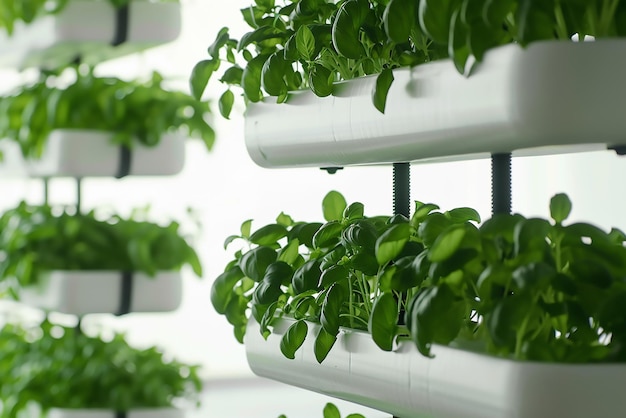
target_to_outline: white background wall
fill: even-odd
[[[150,204],[155,220],[184,217],[186,207],[193,207],[201,216],[203,228],[198,237],[197,248],[205,267],[205,277],[200,280],[185,272],[184,304],[177,312],[166,314],[137,314],[122,318],[99,317],[92,319],[116,328],[127,330],[129,338],[138,344],[158,344],[182,359],[203,364],[206,377],[249,375],[244,350],[233,338],[229,325],[212,310],[209,297],[211,283],[231,258],[222,248],[224,237],[237,232],[242,221],[253,217],[257,226],[270,222],[282,211],[299,220],[321,220],[321,199],[331,188],[342,192],[349,201],[363,201],[368,215],[391,214],[391,166],[349,168],[332,175],[313,169],[268,170],[255,166],[247,156],[243,138],[243,109],[240,104],[229,121],[222,120],[217,113],[214,123],[218,136],[213,152],[207,153],[199,142],[188,141],[187,165],[180,175],[169,178],[129,178],[121,180],[85,180],[83,197],[85,207],[108,206],[126,215],[134,207]],[[610,152],[518,159],[514,161],[514,210],[529,216],[535,215],[548,216],[548,199],[557,192],[567,192],[575,203],[572,219],[592,221],[603,227],[617,226],[626,229],[626,200],[622,196],[622,179],[626,179],[626,163]],[[156,69],[176,80],[176,85],[186,89],[191,68],[197,61],[206,57],[206,49],[222,26],[230,26],[232,35],[238,37],[247,30],[240,22],[239,9],[250,4],[245,0],[183,0],[183,34],[175,43],[137,56],[119,60],[102,67],[103,71],[126,77],[140,76]],[[472,206],[486,218],[490,211],[490,162],[485,160],[431,165],[415,165],[412,169],[412,198],[436,203],[445,209],[460,206]],[[41,202],[42,190],[40,182],[8,177],[3,173],[0,185],[0,209],[12,207],[23,198],[36,203]],[[55,203],[71,203],[74,198],[73,183],[67,179],[52,182],[51,200]],[[20,77],[8,70],[0,75],[0,89],[4,89]],[[214,84],[206,95],[215,101],[224,88]]]

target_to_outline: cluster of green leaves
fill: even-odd
[[[265,94],[277,98],[278,103],[286,101],[290,90],[309,88],[320,97],[332,95],[335,82],[372,74],[378,75],[371,97],[377,109],[384,112],[388,91],[393,81],[392,68],[412,66],[450,56],[461,73],[468,74],[474,62],[481,61],[486,51],[497,46],[510,43],[525,45],[534,41],[550,39],[569,39],[575,34],[603,37],[626,35],[626,3],[614,0],[309,0],[255,0],[251,6],[241,10],[243,19],[253,29],[237,40],[231,37],[228,28],[222,28],[208,50],[209,58],[196,63],[191,76],[191,89],[196,98],[201,97],[210,79],[224,60],[229,65],[219,80],[229,86],[219,99],[220,113],[228,119],[234,102],[233,86],[242,88],[246,102],[258,102]]]
[[[341,418],[341,414],[337,406],[330,402],[325,405],[323,412],[323,418]],[[363,414],[353,413],[346,416],[345,418],[364,418]],[[277,418],[288,418],[284,414]]]
[[[177,270],[188,264],[198,276],[202,276],[202,268],[196,252],[179,233],[179,224],[175,222],[163,226],[143,220],[124,219],[116,215],[102,220],[94,211],[76,214],[67,209],[55,208],[46,205],[34,206],[22,202],[16,208],[6,211],[0,218],[0,281],[16,282],[18,288],[38,283],[44,272],[55,270],[106,270],[143,272],[152,276],[159,271]]]
[[[335,343],[340,327],[369,330],[377,344],[390,351],[394,339],[400,328],[397,321],[406,299],[416,291],[425,277],[420,270],[419,255],[424,251],[424,243],[416,235],[415,223],[425,211],[419,210],[411,221],[402,215],[387,217],[364,217],[364,206],[359,202],[348,205],[342,195],[333,191],[325,196],[322,207],[326,223],[308,223],[296,222],[282,213],[274,224],[267,225],[251,233],[251,224],[249,220],[242,225],[241,235],[228,237],[226,244],[236,239],[243,239],[251,247],[247,252],[237,251],[234,259],[214,282],[211,297],[214,308],[233,325],[236,337],[242,342],[249,312],[258,321],[264,336],[269,335],[272,320],[285,314],[297,319],[282,338],[281,349],[285,356],[292,358],[307,336],[308,330],[307,320],[322,324],[316,339],[315,356],[321,363]],[[467,213],[476,218],[477,213],[468,209],[459,209],[442,214],[446,219],[457,220]],[[429,240],[435,233],[429,229],[425,233]]]
[[[186,93],[166,90],[162,85],[164,80],[156,71],[148,81],[127,81],[113,77],[96,77],[91,69],[85,71],[70,67],[61,75],[66,78],[69,72],[75,73],[75,81],[66,87],[55,87],[55,83],[60,83],[57,76],[45,75],[35,84],[18,88],[11,94],[0,98],[0,137],[7,138],[18,142],[24,156],[37,158],[43,153],[50,132],[56,129],[83,129],[110,132],[113,143],[133,147],[136,142],[148,146],[156,146],[165,133],[181,131],[189,136],[201,139],[210,151],[216,135],[207,121],[210,109],[207,103],[201,103]]]
[[[626,361],[626,315],[619,310],[626,302],[626,235],[614,228],[609,234],[587,223],[563,224],[571,208],[570,200],[561,193],[551,200],[552,223],[546,219],[526,218],[520,215],[496,215],[479,226],[480,215],[472,208],[456,208],[442,213],[436,205],[417,202],[413,217],[365,217],[362,203],[347,204],[339,193],[331,192],[323,200],[325,223],[301,223],[281,213],[275,222],[251,232],[251,220],[243,223],[240,235],[228,237],[226,245],[239,238],[247,243],[248,251],[239,251],[213,284],[211,298],[214,308],[233,325],[236,338],[243,341],[249,314],[257,321],[265,338],[270,334],[272,323],[285,315],[295,320],[282,337],[280,348],[285,357],[293,358],[309,334],[308,321],[322,324],[315,338],[314,350],[317,360],[322,362],[334,344],[341,327],[367,330],[381,350],[392,350],[397,337],[409,336],[422,354],[429,356],[432,344],[468,343],[482,352],[510,358],[563,362]]]
[[[563,224],[569,215],[572,205],[566,194],[557,194],[550,201],[551,221],[539,218],[526,218],[520,215],[496,215],[477,228],[466,223],[460,226],[445,226],[432,246],[424,250],[429,276],[420,290],[409,302],[406,318],[410,334],[422,353],[429,355],[431,343],[447,344],[454,340],[473,340],[480,343],[481,350],[497,355],[525,360],[577,363],[605,361],[626,361],[626,317],[622,308],[626,302],[626,235],[616,228],[607,233],[588,223]],[[433,222],[442,217],[433,212],[423,222]]]
[[[184,364],[168,358],[156,347],[140,350],[129,346],[123,334],[117,334],[110,340],[95,336],[89,336],[74,329],[51,323],[46,319],[40,325],[26,327],[21,325],[5,324],[0,331],[0,350],[3,354],[0,358],[0,418],[18,418],[34,402],[44,411],[51,408],[84,409],[105,409],[117,411],[126,411],[139,408],[171,407],[174,400],[181,399],[197,402],[202,383],[198,375],[198,366]]]

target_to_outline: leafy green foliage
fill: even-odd
[[[198,374],[198,366],[187,365],[167,358],[157,347],[140,350],[129,346],[123,334],[116,334],[110,340],[82,333],[73,328],[53,324],[46,319],[37,326],[6,324],[0,330],[0,350],[3,354],[0,358],[0,415],[4,418],[17,418],[26,412],[29,403],[34,402],[44,411],[50,408],[69,408],[105,409],[123,411],[140,408],[172,407],[175,400],[184,399],[198,402],[202,384]]]
[[[57,0],[53,1],[41,0],[30,0],[26,1],[12,0],[2,0],[0,3],[0,28],[4,29],[8,35],[11,35],[17,22],[22,22],[26,24],[33,22],[36,18],[46,14],[55,14],[60,12],[67,4],[69,0]]]
[[[324,406],[323,411],[323,418],[341,418],[341,414],[337,406],[329,402]],[[354,413],[346,416],[345,418],[364,418],[363,414]],[[277,418],[288,418],[284,414]]]
[[[458,208],[442,212],[437,205],[417,202],[413,217],[366,217],[361,203],[346,204],[344,197],[333,191],[323,201],[327,223],[287,222],[286,233],[274,224],[258,229],[267,240],[252,242],[250,234],[245,239],[251,248],[244,253],[238,252],[235,259],[213,285],[212,303],[220,314],[228,304],[238,303],[236,329],[247,323],[246,312],[264,312],[260,331],[267,336],[273,319],[285,316],[322,324],[315,338],[314,351],[317,361],[322,362],[332,349],[341,327],[366,330],[381,349],[390,351],[398,337],[409,336],[423,355],[432,356],[431,345],[469,340],[486,353],[523,360],[568,362],[626,361],[626,321],[620,309],[626,298],[626,235],[615,228],[608,233],[592,225],[584,223],[564,224],[573,206],[565,194],[556,195],[550,202],[551,220],[513,215],[496,215],[479,226],[480,215],[472,208]],[[259,283],[254,268],[246,278],[236,266],[260,250],[267,254],[267,272]],[[307,335],[295,327],[283,344],[292,357]],[[403,325],[398,320],[402,311],[405,315]],[[270,263],[281,256],[278,266]]]
[[[175,222],[162,226],[142,220],[124,219],[118,216],[112,216],[107,219],[100,219],[94,211],[76,214],[67,209],[29,205],[23,202],[15,208],[7,211],[0,216],[0,281],[15,282],[18,287],[36,284],[45,272],[53,270],[102,270],[135,271],[153,275],[160,271],[177,270],[188,264],[198,276],[202,276],[202,268],[196,253],[179,232],[179,224]]]
[[[156,146],[167,132],[181,132],[191,137],[201,139],[210,151],[216,135],[207,120],[210,111],[207,103],[203,103],[184,93],[164,89],[162,76],[155,72],[147,82],[127,81],[112,77],[96,77],[91,70],[84,74],[80,71],[67,69],[75,73],[75,81],[64,87],[56,76],[46,76],[32,85],[20,87],[10,94],[0,98],[0,137],[18,142],[24,156],[34,158],[41,156],[50,133],[56,129],[80,129],[110,132],[113,144],[121,144],[131,148],[137,143],[147,146]]]
[[[308,0],[284,0],[280,2],[255,2],[249,7],[241,10],[243,20],[253,29],[238,40],[231,37],[228,28],[222,28],[208,50],[210,59],[200,61],[191,76],[192,90],[203,91],[212,74],[203,70],[210,62],[226,61],[229,65],[224,74],[235,71],[239,77],[223,76],[221,81],[231,86],[241,86],[248,101],[259,101],[264,94],[276,97],[278,102],[287,101],[288,91],[308,88],[321,97],[332,94],[334,82],[369,75],[379,75],[372,93],[373,103],[379,111],[384,112],[388,92],[393,79],[392,69],[413,66],[449,57],[460,73],[469,75],[475,62],[480,62],[488,50],[505,44],[516,43],[524,46],[532,42],[551,39],[570,40],[574,34],[594,36],[598,38],[625,36],[626,4],[617,0],[560,1],[556,0]]]

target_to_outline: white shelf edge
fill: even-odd
[[[132,0],[129,6],[129,18],[127,42],[119,47],[110,47],[115,35],[115,11],[109,2],[89,0],[72,0],[59,15],[42,16],[30,24],[17,23],[12,36],[0,31],[0,66],[21,68],[30,67],[39,67],[52,68],[69,63],[79,55],[84,62],[99,62],[136,52],[174,41],[180,35],[182,22],[180,4],[176,2],[156,2],[145,0]]]
[[[53,408],[48,413],[47,418],[116,418],[116,412],[107,410],[75,409]],[[127,418],[184,418],[186,413],[182,410],[173,408],[146,408],[128,411],[126,415]]]
[[[516,155],[537,155],[602,149],[625,142],[626,121],[622,109],[626,108],[626,39],[614,39],[589,42],[548,41],[535,43],[524,49],[516,45],[509,45],[489,51],[475,73],[466,78],[457,73],[453,65],[447,60],[394,71],[395,80],[389,92],[385,115],[379,113],[371,102],[371,91],[376,78],[366,77],[339,83],[333,96],[319,98],[309,91],[293,92],[285,104],[276,104],[272,98],[249,105],[245,115],[245,136],[248,153],[255,163],[266,168],[297,167],[324,167],[480,158],[496,153],[512,152]]]
[[[117,271],[50,271],[46,277],[42,277],[40,284],[20,289],[20,302],[41,309],[76,315],[81,315],[97,313],[118,313],[121,302],[120,298],[122,283],[121,273]],[[180,272],[158,272],[155,277],[150,277],[143,273],[134,273],[130,307],[130,312],[168,312],[176,310],[180,305],[182,298],[182,278]]]
[[[245,337],[246,353],[250,368],[257,375],[334,397],[357,403],[405,418],[552,418],[556,417],[585,418],[592,416],[607,418],[621,418],[626,407],[626,400],[622,389],[626,383],[626,364],[574,365],[511,361],[437,345],[433,346],[434,359],[427,358],[418,353],[414,343],[407,341],[403,342],[392,352],[381,351],[373,342],[368,334],[357,331],[342,330],[335,345],[324,362],[318,365],[313,352],[314,340],[319,326],[309,324],[309,334],[304,344],[297,352],[294,360],[286,359],[279,350],[280,338],[290,324],[289,320],[280,320],[267,341],[260,335],[258,324],[251,318]]]
[[[54,130],[49,137],[42,157],[38,159],[28,159],[24,161],[26,174],[35,177],[111,177],[116,175],[120,164],[120,147],[112,144],[111,139],[113,133],[100,131],[72,130]],[[152,147],[146,146],[136,143],[132,149],[129,176],[168,176],[180,173],[184,167],[185,159],[185,138],[178,134],[163,134],[160,143]]]

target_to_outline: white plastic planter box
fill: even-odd
[[[129,13],[127,39],[121,48],[109,47],[115,37],[116,21],[116,13],[109,1],[79,0],[72,0],[60,14],[51,16],[43,16],[28,25],[18,23],[11,37],[4,31],[0,31],[0,65],[15,67],[54,67],[70,62],[80,55],[85,62],[96,62],[145,49],[173,41],[179,36],[181,29],[181,15],[180,4],[176,2],[155,2],[144,0],[132,0],[129,6]]]
[[[309,336],[292,361],[285,358],[279,350],[280,339],[291,323],[288,319],[280,321],[267,341],[258,333],[259,325],[252,320],[248,326],[245,343],[249,365],[255,374],[390,413],[401,418],[552,418],[556,417],[579,418],[599,417],[608,418],[622,418],[626,409],[626,398],[623,393],[626,382],[626,364],[585,365],[552,364],[511,361],[442,346],[433,346],[434,359],[427,358],[418,353],[413,342],[402,342],[393,352],[384,352],[375,345],[368,334],[356,331],[342,330],[335,345],[324,362],[318,365],[314,355],[313,344],[319,326],[309,324]]]
[[[122,280],[121,273],[116,271],[51,271],[48,277],[43,278],[41,284],[25,288],[20,291],[20,301],[26,304],[47,310],[69,314],[80,315],[95,313],[118,313],[121,305]],[[129,311],[134,312],[168,312],[177,309],[180,305],[182,298],[182,279],[179,272],[160,272],[154,277],[150,277],[142,273],[135,273],[133,278]]]
[[[74,409],[53,409],[48,412],[47,418],[116,418],[117,416],[115,412],[104,410]],[[147,409],[130,411],[126,413],[126,418],[184,418],[186,413],[182,410],[171,408],[158,408],[156,409]]]
[[[109,132],[77,130],[55,130],[50,134],[43,154],[40,159],[30,159],[26,161],[26,170],[29,175],[36,177],[48,177],[69,176],[73,177],[98,176],[116,176],[121,163],[120,147],[112,143],[111,138],[113,134]],[[129,175],[140,176],[160,176],[175,175],[181,171],[185,162],[185,140],[181,135],[165,134],[158,145],[153,147],[143,146],[138,143],[132,148]]]
[[[625,144],[626,118],[623,111],[626,107],[626,40],[602,40],[594,42],[574,42],[552,41],[535,43],[524,49],[516,45],[509,45],[489,51],[470,77],[461,76],[449,60],[394,71],[395,80],[390,90],[384,115],[377,111],[370,100],[375,77],[367,77],[339,83],[333,96],[319,98],[309,91],[294,92],[284,104],[276,104],[273,98],[249,105],[245,117],[245,135],[248,152],[257,164],[264,167],[325,167],[427,160],[453,156],[466,158],[485,157],[492,153],[540,154],[605,148],[609,145]]]

